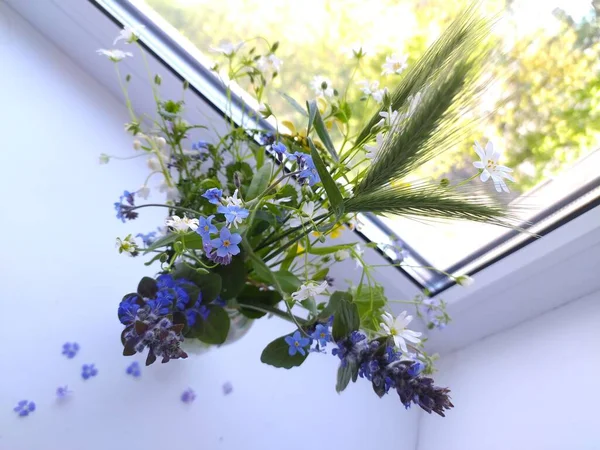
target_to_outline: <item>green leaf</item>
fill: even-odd
[[[302,306],[312,313],[313,315],[317,315],[318,313],[317,306],[315,301],[314,298],[310,297],[300,302]]]
[[[309,111],[309,130],[307,131],[307,135],[309,134],[312,121],[314,121],[314,127],[317,134],[332,157],[335,162],[339,162],[339,158],[330,137],[323,120],[317,107],[316,100],[312,100],[311,102],[307,102],[308,107]]]
[[[228,334],[230,326],[230,318],[226,311],[221,307],[214,305],[208,305],[209,314],[206,320],[202,319],[202,317],[198,315],[196,324],[191,329],[189,333],[191,337],[195,337],[208,344],[214,344],[216,345],[224,343]]]
[[[339,109],[334,113],[334,116],[342,122],[347,124],[352,116],[352,114],[350,106],[348,102],[342,102]]]
[[[343,215],[344,211],[343,197],[335,182],[329,173],[326,167],[314,145],[311,139],[307,137],[311,151],[311,155],[319,176],[324,187],[333,210],[337,217],[341,217]]]
[[[328,319],[331,315],[335,315],[339,307],[341,301],[343,300],[347,302],[352,302],[352,296],[350,293],[342,291],[335,291],[331,296],[329,301],[323,311],[322,311],[320,316],[325,319]]]
[[[300,366],[308,356],[308,352],[305,352],[305,356],[298,353],[292,356],[289,355],[289,345],[284,341],[287,336],[283,336],[276,339],[266,346],[261,355],[261,360],[263,363],[271,365],[275,367],[288,369],[295,367]]]
[[[281,270],[273,273],[274,277],[276,278],[283,291],[287,293],[292,293],[298,290],[301,284],[300,280],[297,276],[290,272],[285,270]]]
[[[319,255],[325,255],[334,253],[341,250],[346,250],[351,249],[357,244],[353,243],[354,244],[344,244],[324,247],[322,246],[316,247],[314,246],[308,249],[308,254]]]
[[[137,293],[141,296],[147,298],[154,298],[158,290],[157,283],[153,278],[147,277],[143,277],[140,281],[137,288]]]
[[[153,242],[149,247],[147,247],[144,253],[147,253],[161,247],[163,247],[171,244],[177,240],[179,236],[177,233],[170,233]]]
[[[341,298],[338,303],[334,316],[332,334],[335,341],[342,339],[349,335],[353,331],[359,330],[360,324],[360,318],[356,304],[350,302],[345,299]]]
[[[298,193],[294,187],[290,183],[277,190],[276,199],[287,198],[291,198],[291,200],[284,205],[290,206],[297,207],[298,205],[297,199]]]
[[[281,92],[280,93],[287,102],[298,112],[303,115],[303,116],[308,117],[308,115],[305,109],[294,99],[290,96],[285,93]]]
[[[247,182],[252,179],[253,173],[253,169],[248,163],[244,162],[236,162],[226,166],[226,170],[227,178],[232,184],[234,180],[234,174],[236,171],[239,172],[242,178],[242,183]]]
[[[220,266],[214,269],[215,272],[220,275],[222,281],[221,298],[224,300],[228,300],[234,298],[244,289],[247,273],[244,261],[244,253],[243,252],[232,258],[232,262],[228,265]]]
[[[254,153],[256,165],[257,169],[259,169],[264,166],[263,165],[265,160],[266,151],[261,147],[257,147]]]
[[[207,273],[209,274],[195,276],[192,281],[199,286],[202,294],[202,303],[207,304],[215,300],[222,290],[222,281],[221,276],[215,273]]]
[[[354,302],[356,305],[360,316],[361,328],[366,330],[377,331],[381,320],[382,309],[385,305],[387,301],[385,296],[383,287],[377,285],[372,287],[366,286],[362,286],[360,292],[361,293],[354,298]]]
[[[269,162],[260,168],[253,177],[250,185],[246,194],[246,201],[251,200],[257,197],[265,191],[269,184],[272,168],[272,166]]]
[[[203,249],[203,241],[201,237],[197,232],[191,232],[186,234],[181,235],[180,241],[184,244],[186,248],[191,249]]]
[[[316,100],[309,101],[306,102],[308,113],[309,121],[308,119],[307,130],[307,137],[310,133],[318,110],[316,103]]]
[[[325,279],[329,272],[329,268],[327,267],[318,271],[313,275],[312,279],[316,281],[321,281]]]
[[[286,253],[285,257],[282,262],[280,266],[281,270],[288,270],[295,258],[298,252],[298,243],[296,242],[290,247]]]
[[[195,269],[185,264],[177,264],[173,273],[173,278],[178,279],[183,278],[191,281],[199,288],[202,293],[202,303],[209,303],[217,297],[221,291],[222,283],[221,277],[216,273],[210,273],[203,269]]]
[[[253,285],[246,285],[244,289],[237,297],[238,303],[256,306],[275,306],[282,299],[278,292],[269,290],[265,291],[260,290],[259,288]],[[266,313],[252,309],[240,307],[240,312],[250,318],[259,318],[265,315]]]
[[[355,362],[351,360],[347,360],[347,364],[345,365],[340,364],[338,369],[336,387],[336,392],[340,393],[347,387],[351,379],[356,379],[354,375],[358,373],[358,368]]]

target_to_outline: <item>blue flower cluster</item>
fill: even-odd
[[[210,188],[201,196],[208,200],[211,204],[218,205],[217,211],[225,216],[225,224],[220,231],[217,228],[212,222],[215,216],[211,215],[207,217],[200,217],[198,227],[195,231],[202,237],[203,243],[203,249],[207,258],[212,261],[219,264],[224,265],[230,264],[233,256],[238,255],[240,251],[239,245],[242,240],[241,235],[237,233],[232,233],[228,227],[236,226],[249,216],[249,210],[237,205],[222,205],[222,190],[215,188]],[[215,233],[219,233],[217,238],[212,237]]]
[[[34,412],[36,408],[36,404],[32,401],[24,400],[22,400],[18,402],[17,406],[13,409],[18,415],[22,417],[27,416],[32,412]]]
[[[271,150],[275,153],[276,158],[281,162],[285,158],[298,164],[298,180],[302,183],[307,183],[311,186],[321,181],[312,158],[309,154],[299,152],[289,153],[286,145],[278,141],[273,141],[270,145]]]
[[[138,218],[138,213],[133,210],[135,206],[134,199],[135,194],[128,191],[124,191],[120,197],[119,201],[114,203],[114,207],[117,212],[116,217],[124,223],[128,220],[132,220]]]
[[[288,159],[298,162],[297,163],[300,171],[298,175],[298,180],[302,183],[308,183],[310,187],[321,181],[311,156],[304,153],[296,152],[293,154],[288,154]]]
[[[75,357],[78,352],[80,348],[78,343],[74,342],[72,343],[66,342],[68,343],[63,344],[63,349],[62,354],[66,356],[67,358],[71,359]]]
[[[311,346],[315,341],[315,347],[308,350],[310,352],[324,352],[322,349],[332,340],[330,330],[332,323],[333,316],[327,323],[318,323],[308,330],[307,337],[303,336],[299,330],[295,331],[293,335],[284,337],[285,342],[289,345],[288,353],[291,357],[298,353],[305,357],[306,353],[306,348]]]
[[[401,359],[402,354],[389,345],[386,338],[381,338],[369,341],[364,334],[354,330],[350,335],[336,343],[338,347],[331,352],[340,358],[342,367],[350,366],[360,377],[368,380],[372,383],[374,391],[381,397],[388,393],[391,389],[395,389],[406,409],[415,403],[429,413],[434,412],[444,417],[444,411],[453,407],[449,395],[449,389],[434,386],[431,378],[421,376],[425,365],[419,361],[405,360]]]
[[[184,340],[182,332],[185,325],[193,328],[200,320],[207,320],[210,313],[209,306],[203,303],[202,293],[194,283],[184,278],[175,278],[170,274],[161,274],[156,279],[144,278],[138,288],[138,292],[126,295],[119,305],[117,313],[120,321],[126,327],[123,333],[124,348],[124,354],[129,355],[142,352],[148,348],[147,366],[155,361],[158,356],[162,357],[162,362],[166,362],[171,359],[186,358],[187,354],[180,348],[180,343]],[[213,302],[220,303],[222,299],[218,298]]]
[[[95,364],[84,364],[82,367],[82,371],[81,375],[84,380],[88,380],[90,378],[97,376],[98,372],[97,367],[96,369]]]
[[[126,372],[127,374],[133,376],[131,377],[137,378],[141,376],[141,369],[139,364],[136,360],[127,367]]]

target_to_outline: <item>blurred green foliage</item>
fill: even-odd
[[[360,0],[305,0],[301,2],[248,0],[145,0],[165,19],[204,52],[224,40],[235,42],[263,35],[270,43],[281,42],[277,54],[285,63],[266,99],[280,120],[291,120],[297,127],[304,126],[300,116],[276,90],[284,91],[303,104],[305,99],[315,98],[309,83],[315,75],[327,76],[342,95],[347,91],[348,99],[353,105],[353,126],[374,109],[372,103],[358,101],[362,95],[355,82],[366,79],[382,81],[380,85],[392,88],[402,75],[381,77],[381,65],[391,52],[409,54],[409,65],[418,58],[468,0],[379,0],[375,2]],[[553,25],[522,31],[516,21],[517,0],[488,0],[482,5],[490,15],[503,13],[503,20],[497,31],[503,50],[488,70],[498,80],[482,98],[480,134],[453,149],[442,158],[427,164],[427,175],[435,177],[471,176],[472,140],[491,140],[505,153],[502,163],[515,169],[516,183],[510,188],[517,192],[524,192],[548,177],[553,176],[585,154],[596,149],[600,140],[600,49],[599,2],[595,0],[590,15],[584,18],[573,18],[561,11],[555,11]],[[362,62],[354,74],[355,63],[346,51],[357,42],[373,50]]]

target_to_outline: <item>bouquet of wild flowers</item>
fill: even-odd
[[[118,240],[119,251],[134,256],[144,253],[160,266],[156,278],[143,277],[135,292],[125,295],[118,308],[118,318],[125,327],[121,336],[125,356],[147,351],[147,363],[188,357],[181,343],[195,341],[218,346],[231,338],[232,322],[238,315],[253,320],[271,314],[292,322],[290,332],[267,345],[260,358],[264,363],[288,369],[302,364],[311,353],[330,353],[340,359],[336,389],[340,392],[359,377],[369,380],[379,397],[394,389],[405,406],[415,403],[427,411],[440,414],[452,407],[448,389],[435,387],[431,378],[431,359],[423,350],[420,334],[407,328],[413,318],[404,312],[395,318],[389,314],[385,292],[374,276],[373,269],[362,259],[360,247],[353,244],[331,245],[327,237],[339,234],[341,226],[352,226],[358,213],[390,214],[436,218],[465,219],[509,226],[513,217],[487,197],[475,193],[464,180],[400,182],[410,174],[470,132],[469,125],[459,124],[459,118],[472,107],[482,88],[481,72],[488,50],[489,23],[468,8],[413,67],[407,68],[401,57],[389,57],[384,65],[384,74],[401,74],[395,89],[379,89],[379,82],[362,82],[363,100],[375,102],[373,115],[355,131],[352,104],[323,77],[316,77],[313,86],[318,96],[303,107],[287,98],[306,118],[306,127],[300,131],[231,126],[228,132],[213,142],[194,141],[193,135],[199,127],[182,120],[184,101],[162,100],[159,95],[160,77],[152,77],[158,117],[154,120],[138,117],[128,102],[132,119],[125,128],[134,137],[133,148],[147,156],[151,174],[138,191],[125,191],[114,207],[123,222],[137,218],[140,208],[160,207],[168,214],[164,229]],[[277,43],[260,55],[255,47],[242,43],[218,48],[230,81],[247,80],[260,102],[264,91],[279,70],[282,62],[275,56]],[[361,282],[345,291],[334,291],[328,273],[331,264],[353,257],[362,267]],[[492,178],[498,190],[504,189],[509,170],[497,164],[498,155],[489,144],[485,150],[475,147],[483,162],[476,163],[483,181]],[[420,297],[408,303],[417,304],[419,312],[428,315],[430,326],[443,326],[449,321],[442,301]],[[137,204],[149,197],[148,179],[160,179],[160,191],[167,195],[165,204]],[[133,54],[119,50],[99,50],[116,63]],[[137,31],[127,28],[116,39],[139,45]],[[363,49],[354,49],[355,64],[359,65],[364,55]],[[259,109],[264,118],[274,115],[268,104]],[[103,154],[100,162],[107,162],[111,157]],[[467,282],[469,277],[458,277],[458,282]],[[335,123],[337,136],[329,133]]]

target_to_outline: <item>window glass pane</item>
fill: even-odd
[[[554,207],[575,192],[598,181],[600,130],[600,1],[583,0],[487,0],[483,5],[490,13],[504,11],[504,17],[495,29],[502,53],[488,70],[498,81],[492,84],[480,101],[477,133],[438,159],[427,164],[416,176],[455,180],[466,179],[478,173],[471,163],[478,159],[473,150],[473,141],[478,140],[483,147],[490,139],[503,154],[500,163],[514,169],[515,183],[509,183],[510,193],[497,194],[489,182],[484,184],[477,178],[470,181],[501,201],[521,208],[520,215],[524,220],[541,221],[540,212],[557,209],[544,223],[558,219],[578,205]],[[423,0],[306,0],[302,1],[226,0],[144,0],[131,3],[151,8],[203,52],[225,40],[236,42],[259,36],[280,44],[277,54],[284,62],[274,87],[265,97],[279,118],[303,126],[302,119],[277,91],[284,91],[301,102],[316,97],[310,83],[316,75],[326,76],[341,93],[357,100],[363,95],[357,83],[362,80],[378,80],[381,87],[393,87],[402,75],[382,76],[382,65],[390,54],[406,55],[408,66],[413,63],[459,10],[471,1]],[[498,253],[507,230],[479,224],[447,223],[428,224],[418,220],[389,217],[381,220],[427,262],[442,269],[451,268],[481,248],[493,242]],[[357,71],[349,55],[356,42],[370,53]],[[358,102],[353,114],[356,122],[374,109],[372,102]]]

